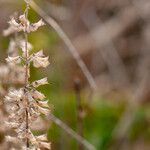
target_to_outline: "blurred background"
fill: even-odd
[[[46,13],[56,21],[67,35],[75,47],[91,74],[97,86],[95,90],[92,90],[85,76],[70,52],[69,49],[55,31],[48,25],[29,35],[29,41],[34,45],[34,52],[44,48],[45,54],[49,55],[51,64],[48,69],[42,70],[31,69],[31,80],[38,79],[47,76],[50,84],[40,89],[48,97],[50,105],[53,105],[53,114],[96,147],[97,150],[149,150],[150,148],[150,76],[150,0],[35,0],[36,4],[42,8]],[[0,0],[0,63],[4,65],[10,38],[3,37],[2,31],[8,27],[9,18],[17,11],[20,15],[25,7],[23,0]],[[52,149],[59,150],[84,150],[84,148],[74,139],[54,123],[48,125],[48,135],[49,139],[52,143]],[[29,18],[31,22],[35,22],[41,17],[31,8],[29,14]]]

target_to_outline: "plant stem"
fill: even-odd
[[[76,100],[77,106],[76,110],[77,108],[77,126],[78,134],[83,137],[83,115],[82,115],[84,110],[83,109],[81,102],[81,83],[80,79],[75,79],[74,82],[74,87],[76,95]],[[82,144],[80,143],[78,143],[78,150],[83,150],[84,148]]]
[[[29,118],[28,113],[29,103],[27,95],[27,88],[29,81],[29,66],[28,59],[29,55],[28,48],[28,35],[27,31],[24,32],[25,38],[25,93],[26,107],[25,109],[26,113],[26,147],[28,150],[29,146],[29,139],[27,135],[28,135],[29,123]],[[28,13],[29,5],[28,2],[26,6],[25,14],[26,20],[28,17]],[[26,28],[27,30],[27,25]]]
[[[96,148],[84,138],[77,133],[67,125],[61,120],[55,116],[51,113],[50,113],[48,117],[48,119],[52,121],[61,128],[69,135],[75,139],[80,143],[88,150],[96,150]]]

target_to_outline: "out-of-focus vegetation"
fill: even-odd
[[[148,1],[144,0],[142,4],[141,0],[137,4],[123,0],[120,1],[114,0],[107,1],[103,0],[83,0],[70,1],[68,0],[44,0],[42,1],[37,1],[38,5],[46,12],[55,19],[64,30],[76,46],[78,51],[91,72],[98,86],[96,91],[89,99],[90,88],[84,76],[64,44],[55,31],[47,25],[37,32],[30,35],[29,40],[34,46],[34,52],[44,48],[44,52],[49,55],[51,64],[46,70],[38,71],[33,68],[31,70],[31,81],[42,77],[47,76],[50,84],[45,86],[40,89],[47,97],[52,105],[54,114],[74,130],[77,131],[77,104],[76,95],[74,89],[74,79],[77,77],[81,79],[82,86],[81,95],[81,99],[85,114],[83,121],[83,129],[84,137],[99,150],[106,150],[110,149],[115,150],[119,149],[134,150],[148,150],[150,147],[150,119],[149,100],[150,96],[149,83],[149,79],[145,78],[143,84],[140,84],[144,77],[149,75],[149,51],[150,29],[148,20],[150,12],[145,7],[150,5]],[[76,150],[78,147],[78,142],[71,137],[54,123],[49,123],[48,137],[52,144],[52,149],[59,150]],[[8,26],[6,23],[14,10],[21,13],[25,6],[21,1],[13,0],[0,1],[0,29],[1,33]],[[5,38],[0,34],[0,62],[4,64],[7,54],[7,50],[9,38]],[[114,131],[121,128],[118,124],[127,112],[128,116],[123,125],[133,120],[131,124],[126,131],[124,137],[116,135]],[[29,15],[29,19],[34,22],[39,18],[38,14],[31,9]],[[127,81],[122,75],[122,65],[126,69]],[[139,85],[143,87],[139,91],[135,92]],[[95,35],[97,39],[96,44],[91,45],[95,39]],[[115,56],[114,47],[117,49],[117,57]],[[115,26],[113,31],[113,24],[118,25],[118,30]],[[64,15],[64,18],[59,18],[59,14]],[[98,40],[103,40],[103,42],[99,45]],[[124,24],[122,23],[120,18],[123,18]],[[146,9],[145,13],[140,11]],[[106,54],[99,51],[106,51]],[[134,106],[134,102],[139,104]],[[107,40],[105,37],[112,38]],[[106,50],[110,49],[110,53]],[[108,32],[103,32],[104,29]],[[128,113],[128,108],[131,110]],[[133,115],[132,119],[129,117]]]

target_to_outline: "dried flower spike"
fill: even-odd
[[[49,57],[45,57],[42,50],[36,53],[32,54],[28,52],[32,50],[32,46],[28,41],[28,33],[36,31],[38,28],[44,25],[44,22],[41,20],[36,23],[31,24],[28,18],[28,14],[29,4],[28,6],[29,0],[24,0],[27,4],[26,10],[25,10],[24,14],[19,17],[19,22],[17,22],[13,17],[9,22],[9,27],[8,29],[4,31],[4,35],[7,36],[14,33],[23,31],[26,39],[18,41],[18,46],[22,49],[22,53],[21,55],[13,56],[9,56],[6,60],[7,62],[15,67],[17,67],[23,65],[24,71],[24,86],[21,88],[17,90],[14,89],[9,91],[8,95],[5,98],[5,102],[7,105],[7,109],[10,114],[9,118],[9,122],[5,122],[8,127],[13,127],[15,130],[18,136],[17,137],[13,137],[7,136],[8,141],[9,140],[13,140],[18,139],[22,143],[21,148],[22,149],[28,149],[39,150],[44,148],[49,149],[50,149],[50,144],[47,140],[46,135],[38,136],[34,136],[34,135],[31,130],[32,123],[40,117],[40,114],[48,115],[51,113],[49,108],[48,101],[45,101],[45,95],[35,89],[42,85],[48,84],[47,78],[44,78],[30,83],[29,79],[30,77],[30,67],[32,62],[33,62],[33,66],[37,68],[42,67],[46,68],[49,64]],[[14,47],[13,42],[12,45]]]

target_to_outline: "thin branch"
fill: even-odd
[[[126,86],[126,87],[130,85],[128,75],[124,64],[117,50],[113,41],[113,38],[110,38],[112,34],[116,35],[113,32],[113,30],[109,30],[109,23],[110,25],[109,21],[105,23],[100,19],[96,12],[96,8],[90,5],[91,3],[88,4],[87,3],[85,8],[83,6],[81,13],[81,17],[84,23],[89,30],[89,34],[92,39],[94,40],[93,42],[95,46],[95,48],[100,50],[101,55],[103,59],[107,65],[110,72],[114,80],[114,84],[117,86]],[[102,30],[99,32],[93,32],[93,28],[98,28]],[[117,27],[115,32],[116,34],[119,30]],[[102,39],[106,40],[106,43],[101,43],[104,40]],[[117,19],[113,22],[116,23]],[[103,44],[102,50],[101,48],[102,44]],[[93,20],[94,21],[89,21],[89,20]],[[88,8],[87,5],[88,5],[89,5]],[[102,33],[105,32],[105,34]]]
[[[71,41],[66,34],[61,28],[55,20],[51,17],[46,14],[33,0],[30,3],[30,5],[36,12],[37,13],[54,29],[58,34],[64,42],[68,48],[68,49],[72,55],[73,57],[76,61],[78,65],[81,69],[86,78],[90,85],[92,89],[92,90],[96,90],[97,86],[95,81],[93,77],[89,71],[87,67],[81,58],[79,54],[74,46]]]
[[[67,132],[65,133],[67,133],[72,137],[78,141],[80,143],[88,150],[96,150],[96,148],[85,139],[79,135],[73,130],[62,121],[58,118],[52,114],[51,113],[48,117],[48,119],[52,120],[52,121],[65,131]]]
[[[79,135],[83,137],[83,121],[84,117],[83,115],[84,111],[81,101],[81,83],[79,78],[78,78],[74,80],[74,87],[76,98],[76,104],[77,118],[77,131]],[[78,145],[78,150],[84,150],[83,146],[80,142]]]

